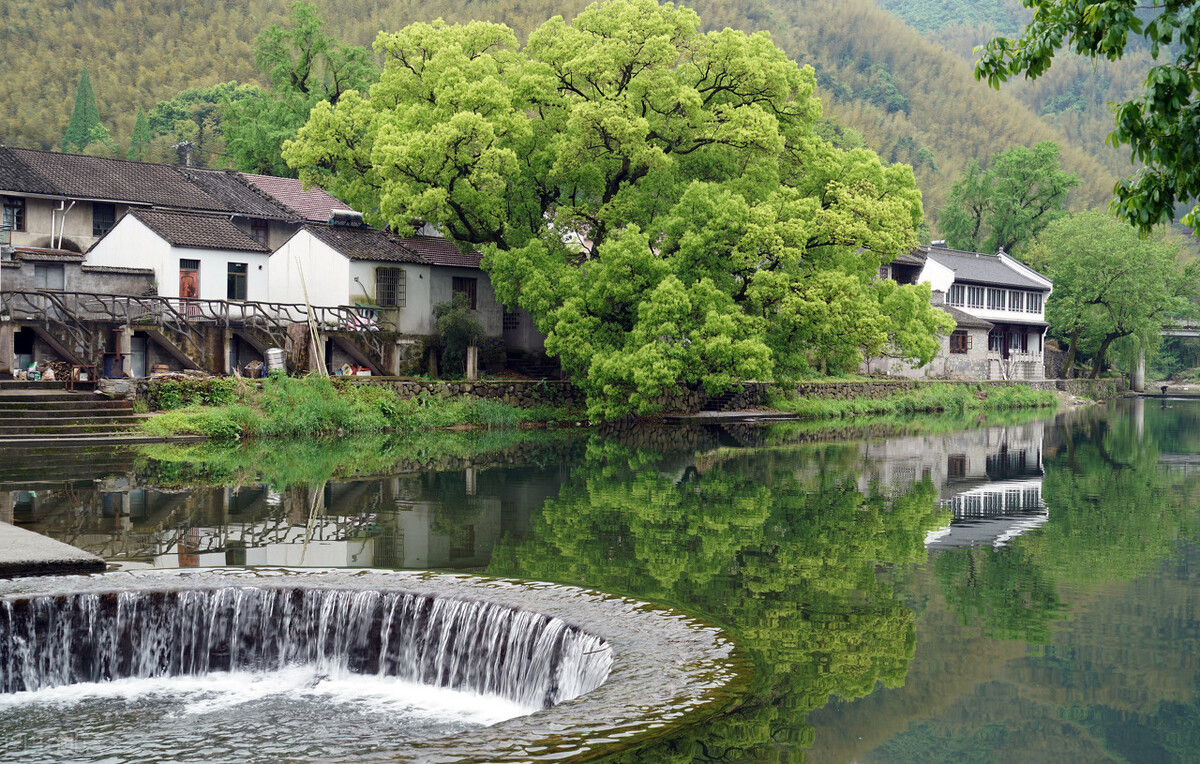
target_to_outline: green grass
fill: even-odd
[[[327,378],[314,376],[298,378],[276,375],[262,381],[261,386],[243,384],[230,392],[226,400],[217,406],[194,403],[167,411],[143,423],[142,432],[151,436],[197,435],[218,439],[269,437],[307,437],[343,433],[410,432],[459,426],[482,428],[515,428],[527,423],[545,423],[577,420],[581,414],[549,406],[522,409],[504,403],[474,398],[444,398],[424,395],[401,401],[389,387],[366,385],[336,385]]]
[[[769,404],[779,410],[796,414],[804,418],[819,419],[865,416],[882,416],[937,412],[960,414],[976,411],[1053,407],[1057,405],[1057,399],[1053,392],[1035,390],[1025,385],[1003,386],[931,384],[877,399],[863,398],[844,399],[774,396]]]

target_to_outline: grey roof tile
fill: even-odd
[[[270,253],[270,249],[239,229],[223,215],[205,215],[157,210],[133,209],[127,213],[143,223],[173,246],[185,247]]]
[[[386,232],[367,227],[307,224],[303,229],[308,231],[315,237],[340,253],[351,259],[360,260],[422,264],[431,263],[406,245],[406,241]]]
[[[1046,286],[1029,278],[1003,262],[998,255],[966,252],[937,247],[930,247],[927,258],[955,271],[955,282],[968,282],[1029,289],[1039,291],[1049,291]]]

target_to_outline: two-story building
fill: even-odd
[[[942,342],[941,351],[928,365],[917,367],[890,359],[871,359],[866,365],[868,371],[917,378],[973,379],[1016,379],[1031,380],[1044,378],[1044,343],[1048,325],[1044,318],[1045,303],[1054,287],[1049,279],[1002,251],[995,254],[974,253],[950,249],[937,242],[899,258],[881,269],[881,277],[893,279],[901,283],[929,283],[933,293],[932,302],[955,319],[956,327]]]

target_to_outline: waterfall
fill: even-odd
[[[401,591],[340,590],[323,588],[245,587],[52,595],[0,600],[0,692],[30,691],[80,682],[100,682],[123,678],[192,675],[238,670],[271,671],[294,665],[310,665],[331,678],[371,674],[475,693],[497,695],[532,709],[542,709],[587,692],[606,681],[612,660],[605,641],[555,617],[488,602],[444,598]]]

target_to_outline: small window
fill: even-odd
[[[3,225],[9,228],[13,231],[22,232],[26,230],[25,209],[25,199],[18,197],[11,197],[5,196],[3,199]]]
[[[264,246],[268,246],[269,232],[269,226],[267,221],[262,219],[252,219],[251,224],[251,233],[253,238],[258,242]]]
[[[468,297],[468,304],[471,309],[476,309],[477,305],[477,279],[473,278],[454,277],[452,281],[452,293],[465,293]]]
[[[949,350],[950,353],[959,354],[966,354],[971,345],[971,338],[966,330],[956,330],[950,335]]]
[[[1042,311],[1042,295],[1039,293],[1029,292],[1026,304],[1026,312],[1039,313]]]
[[[1000,330],[993,330],[989,332],[988,339],[988,351],[999,351],[1003,350],[1004,332]]]
[[[967,459],[965,455],[949,455],[947,458],[947,469],[948,477],[965,477],[967,472]]]
[[[92,204],[93,230],[92,235],[98,237],[103,236],[111,230],[115,223],[115,205],[108,203],[102,203],[96,202]]]
[[[987,304],[989,310],[1005,310],[1005,300],[1006,290],[1000,289],[987,289]]]
[[[1009,304],[1008,309],[1012,311],[1024,311],[1024,300],[1025,292],[1018,290],[1009,290]]]
[[[947,303],[952,306],[956,306],[961,307],[965,305],[966,293],[966,288],[962,285],[951,285],[947,299]]]
[[[34,265],[34,283],[35,289],[58,290],[63,290],[65,285],[64,268],[63,264],[48,264],[38,263]]]
[[[503,331],[510,331],[520,329],[520,315],[515,311],[510,311],[506,307],[503,314],[502,327]]]
[[[399,308],[405,307],[406,302],[406,273],[404,269],[391,267],[381,267],[376,269],[376,302],[380,307]]]
[[[227,281],[227,299],[232,300],[246,300],[247,292],[247,275],[248,267],[246,263],[240,263],[228,262]]]
[[[967,288],[967,307],[971,308],[982,309],[984,306],[985,290],[983,287],[976,287],[972,286]]]

